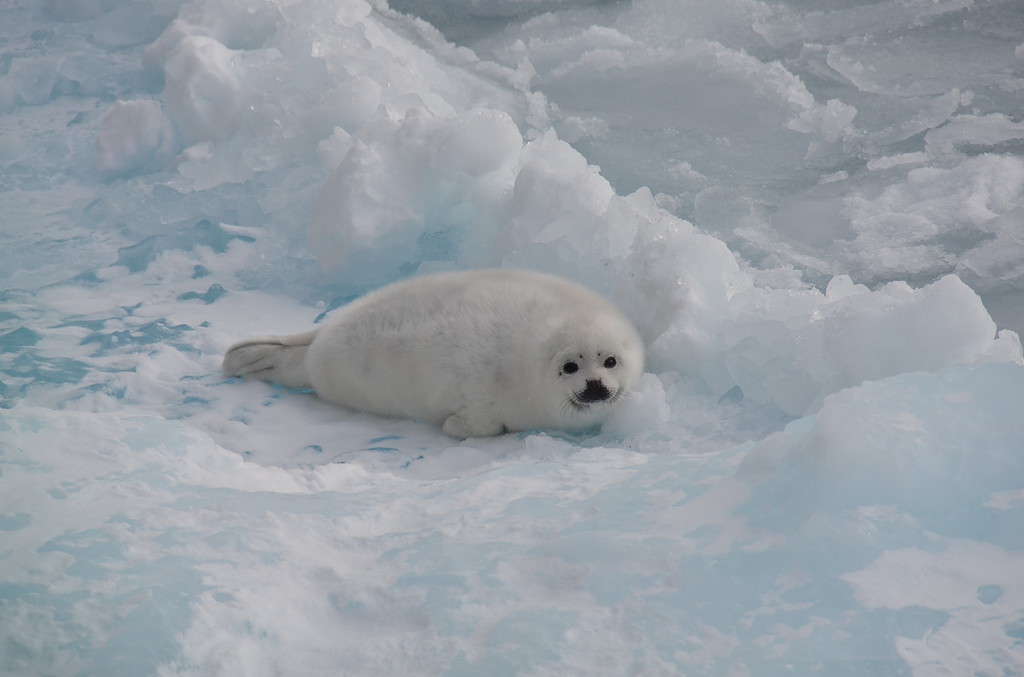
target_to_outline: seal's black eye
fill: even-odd
[[[578,365],[574,362],[570,361],[563,364],[562,369],[563,373],[571,374],[576,372],[578,369]]]
[[[604,367],[608,369],[612,369],[617,365],[617,361],[615,357],[609,356],[604,362]]]

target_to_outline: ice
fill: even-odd
[[[472,176],[480,176],[496,171],[507,161],[507,157],[522,148],[522,137],[514,121],[505,112],[486,110],[473,110],[459,121],[446,135],[437,151],[439,156],[437,162],[452,163],[453,170]]]
[[[97,137],[97,169],[107,172],[121,172],[155,166],[165,163],[172,158],[176,146],[173,127],[157,101],[141,101],[116,102],[102,119]]]
[[[992,354],[1013,361],[1019,360],[1019,343],[1012,332],[996,337],[996,328],[977,295],[957,278],[951,275],[917,291],[902,283],[892,283],[872,292],[864,287],[852,286],[848,277],[833,278],[823,298],[818,292],[771,294],[755,289],[735,298],[736,313],[703,344],[695,345],[685,329],[677,333],[671,329],[653,345],[654,350],[700,374],[720,393],[737,384],[745,395],[761,402],[770,402],[793,416],[811,412],[826,394],[857,384],[906,371],[933,370],[944,365],[982,361]],[[711,364],[692,364],[687,357],[675,357],[679,354],[694,353]]]
[[[904,153],[869,161],[867,169],[881,176],[844,180],[844,185],[827,184],[799,196],[772,217],[775,229],[803,242],[801,250],[809,253],[811,246],[824,261],[822,273],[836,270],[830,261],[843,260],[841,268],[868,282],[905,278],[924,280],[955,271],[980,293],[1021,289],[1013,266],[994,262],[992,257],[1003,256],[1009,263],[1024,254],[1016,242],[1024,174],[1019,156],[986,152],[965,154],[956,149],[961,145],[986,150],[1020,135],[1006,118],[962,116],[927,134],[927,152]]]
[[[187,36],[173,49],[164,64],[165,90],[169,109],[187,143],[222,138],[230,135],[237,127],[244,102],[235,60],[230,50],[214,39],[201,36]]]
[[[1024,469],[1024,358],[1016,330],[1024,329],[1021,5],[1016,2],[676,2],[333,0],[49,0],[0,6],[0,574],[0,673],[16,675],[532,674],[545,675],[1018,674],[1022,669]],[[423,422],[379,418],[333,407],[308,392],[222,377],[223,349],[244,336],[302,331],[371,288],[416,274],[487,266],[523,267],[566,275],[610,297],[636,322],[648,347],[648,372],[603,426],[576,435],[542,430],[459,442]]]
[[[486,109],[474,109],[459,117],[444,119],[422,108],[413,108],[399,119],[386,118],[356,134],[345,157],[319,192],[311,238],[322,262],[365,278],[370,267],[392,280],[409,260],[451,256],[446,248],[460,226],[464,237],[469,229],[482,230],[492,221],[482,209],[511,187],[512,169],[523,144],[519,129],[507,113]]]
[[[122,4],[122,0],[46,0],[43,4],[47,15],[59,21],[80,21],[97,17]]]
[[[81,607],[118,605],[142,635],[168,639],[183,631],[180,658],[172,642],[159,652],[110,644],[101,628],[80,628],[78,661],[97,673],[117,660],[146,672],[168,652],[162,674],[230,673],[240,669],[339,669],[370,674],[446,670],[471,674],[511,666],[584,673],[632,666],[646,673],[697,666],[708,674],[745,669],[780,675],[787,665],[820,662],[832,668],[871,656],[876,670],[896,671],[920,658],[908,649],[927,633],[929,659],[979,670],[1014,666],[1017,655],[1008,635],[1020,610],[1018,512],[985,508],[989,492],[1017,485],[1024,434],[1011,399],[1024,385],[1024,369],[989,366],[899,377],[830,397],[820,413],[755,446],[699,456],[579,448],[544,437],[527,437],[516,454],[502,459],[473,446],[435,449],[418,469],[398,476],[349,463],[289,469],[248,463],[175,422],[153,417],[24,409],[9,423],[36,452],[33,466],[12,469],[20,479],[13,508],[29,511],[41,501],[70,513],[66,523],[33,522],[10,534],[26,561],[14,588],[28,593],[57,579],[90,587]],[[29,646],[39,629],[58,631],[59,619],[38,617],[35,625],[14,624],[16,646]],[[982,610],[972,602],[982,586],[999,586],[1001,596]],[[908,562],[924,569],[909,585],[900,585]],[[131,476],[129,496],[103,491]],[[971,636],[974,652],[959,651],[957,636]],[[64,455],[49,481],[41,467]],[[108,632],[127,641],[126,626],[114,623]],[[31,609],[31,596],[15,600],[17,610]],[[965,530],[990,542],[964,541]],[[965,438],[963,418],[977,422]],[[190,607],[169,601],[184,593]]]
[[[906,660],[940,669],[968,671],[981,667],[988,670],[1012,670],[1020,662],[1016,653],[1002,654],[999,646],[1001,637],[1014,637],[1020,634],[1020,625],[997,614],[991,616],[985,607],[977,608],[976,598],[989,605],[999,601],[1006,589],[1013,590],[1014,597],[1019,594],[1016,584],[1004,574],[1023,565],[1017,553],[970,542],[953,542],[944,552],[937,553],[915,548],[888,552],[868,569],[844,577],[854,585],[866,605],[887,608],[913,608],[924,590],[928,590],[928,605],[944,609],[962,607],[962,600],[977,609],[970,619],[953,619],[927,638],[905,637],[897,641],[898,651]],[[951,642],[967,641],[977,648],[979,657],[972,660],[950,651]],[[979,579],[1004,581],[1002,585],[989,583],[978,586],[975,599],[970,599],[969,583]],[[996,591],[994,600],[983,599],[984,591]],[[934,590],[943,590],[949,593],[945,598],[936,598]],[[1017,603],[1006,599],[1006,609]]]
[[[53,58],[39,57],[33,58],[20,59],[11,65],[11,69],[7,76],[12,82],[15,96],[20,103],[35,105],[44,103],[50,99],[58,81],[58,71],[59,61]]]
[[[477,32],[469,45],[510,65],[527,59],[537,73],[532,83],[555,103],[555,125],[624,193],[644,184],[660,194],[660,204],[718,234],[737,252],[762,266],[795,265],[807,271],[813,284],[824,286],[832,275],[846,273],[871,283],[910,278],[921,284],[958,270],[971,248],[958,223],[939,224],[929,243],[907,247],[898,241],[872,243],[862,258],[846,248],[851,235],[844,202],[820,196],[878,191],[882,183],[870,173],[886,157],[924,152],[926,134],[929,157],[921,164],[947,170],[952,159],[941,147],[953,143],[969,156],[985,152],[1016,156],[1013,112],[1021,106],[1019,60],[1014,56],[1024,22],[1018,3],[998,2],[978,6],[966,2],[834,3],[809,9],[797,4],[721,3],[713,9],[691,3],[668,3],[651,1],[608,10],[580,6],[505,24],[501,32]],[[831,193],[816,187],[822,177],[838,176],[845,171],[844,183]],[[456,18],[434,16],[443,30],[465,31]],[[704,110],[700,107],[720,96],[732,105]],[[884,246],[888,254],[877,264],[867,252]],[[637,100],[652,102],[648,107],[631,106]],[[682,157],[689,171],[676,170]],[[1018,328],[1018,320],[1000,318]]]
[[[672,419],[672,411],[664,385],[656,375],[648,373],[644,375],[634,389],[625,399],[622,404],[602,426],[602,431],[609,435],[624,438],[628,438],[656,431],[664,427]]]
[[[938,128],[929,130],[925,136],[925,145],[928,155],[939,157],[951,154],[954,158],[961,153],[973,155],[982,152],[991,152],[1001,146],[1007,146],[1014,142],[1019,143],[1024,137],[1024,124],[1014,122],[1004,115],[996,113],[982,116],[974,115],[961,115],[951,118],[948,123]]]
[[[870,383],[829,396],[816,416],[794,422],[784,431],[770,437],[744,460],[738,475],[757,479],[767,511],[760,518],[792,520],[796,504],[807,519],[815,520],[822,514],[872,502],[908,511],[926,528],[952,536],[968,536],[963,530],[977,529],[972,517],[994,492],[1006,490],[1017,483],[1003,472],[1014,473],[1024,462],[1018,450],[1024,428],[1019,424],[989,426],[990,418],[1011,417],[1014,405],[1009,395],[1019,387],[1024,368],[983,365],[950,369],[933,374],[916,373]],[[1002,530],[996,519],[986,538],[1010,549],[1019,546],[1020,536],[1012,530]],[[970,421],[970,435],[962,428],[965,417]],[[959,428],[953,435],[949,427]]]
[[[550,132],[524,145],[509,116],[479,109],[464,118],[444,119],[420,109],[357,134],[352,149],[321,191],[312,233],[319,260],[361,280],[383,275],[394,278],[409,260],[453,259],[463,265],[525,265],[574,275],[624,303],[648,341],[658,366],[700,377],[717,396],[738,385],[747,396],[796,416],[807,413],[829,392],[896,373],[975,361],[994,348],[996,329],[976,293],[953,276],[916,291],[902,283],[842,295],[831,286],[827,292],[759,289],[721,242],[698,233],[692,225],[663,212],[644,190],[622,198],[581,154]],[[932,210],[936,218],[951,216],[984,224],[996,209],[1015,203],[1019,189],[1010,159],[990,174],[992,186],[975,184],[958,193],[950,189],[963,183],[935,169],[911,183],[930,192],[916,201],[942,199]],[[453,143],[474,144],[487,150],[453,153]],[[863,249],[877,256],[885,249],[874,242]],[[1016,360],[1012,347],[1005,354]]]
[[[943,372],[938,376],[912,375],[851,390],[830,397],[811,425],[794,424],[747,456],[738,473],[758,485],[749,514],[761,523],[776,523],[781,515],[788,524],[797,505],[806,518],[791,538],[806,547],[805,556],[835,548],[827,558],[815,560],[818,567],[840,566],[848,571],[839,577],[852,585],[854,596],[869,609],[886,609],[906,615],[916,611],[922,622],[926,610],[933,615],[934,632],[904,631],[895,644],[903,659],[926,670],[975,671],[1011,671],[1020,665],[1020,649],[1007,643],[1020,602],[1006,597],[1022,594],[1015,572],[1019,568],[1021,540],[1012,516],[999,510],[988,512],[987,493],[1001,484],[991,473],[997,468],[1020,468],[1021,425],[989,427],[987,417],[1007,415],[1014,406],[1007,397],[1021,377],[1021,369],[1006,371],[983,367]],[[970,438],[949,435],[949,424],[967,417],[974,431]],[[984,528],[987,543],[964,539]],[[970,658],[959,651],[960,642],[968,642],[973,650]],[[885,550],[877,557],[874,552],[883,542]]]

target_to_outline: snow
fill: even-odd
[[[1024,165],[1021,158],[1024,12],[1017,2],[670,2],[341,0],[47,0],[0,7],[0,571],[0,673],[15,675],[504,675],[1018,674],[1024,670],[1024,531],[1024,362],[1017,332],[1024,328]],[[636,323],[649,347],[649,374],[601,429],[577,436],[543,431],[460,442],[423,423],[374,417],[333,407],[304,392],[220,376],[223,348],[246,335],[300,332],[368,289],[418,273],[489,266],[519,266],[567,275],[612,298]]]

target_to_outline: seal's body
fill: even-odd
[[[498,269],[428,275],[395,283],[371,293],[338,310],[321,329],[291,336],[254,338],[231,346],[224,359],[224,373],[256,377],[290,386],[312,386],[320,397],[347,407],[373,413],[436,422],[454,437],[485,436],[511,431],[545,428],[578,429],[598,424],[643,372],[643,345],[635,329],[623,315],[606,300],[577,284],[549,275],[525,271]]]

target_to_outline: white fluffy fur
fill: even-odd
[[[384,287],[339,309],[321,329],[286,337],[260,337],[233,345],[223,359],[226,374],[252,376],[292,386],[311,385],[320,397],[358,411],[437,422],[453,437],[487,436],[512,431],[545,428],[582,429],[600,422],[643,372],[643,344],[631,323],[609,302],[581,286],[550,275],[514,270],[484,270],[421,276]],[[610,395],[604,400],[587,402],[587,381],[601,383]],[[578,367],[572,374],[562,368],[569,361]],[[615,367],[606,367],[609,357],[615,357]]]

